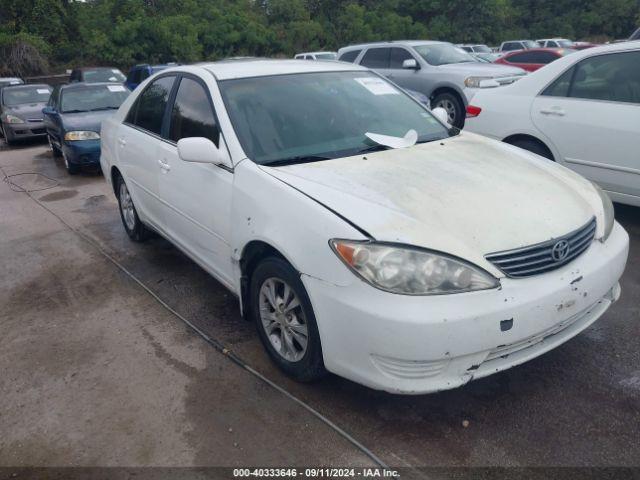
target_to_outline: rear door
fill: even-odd
[[[183,73],[173,99],[165,132],[165,142],[160,144],[159,157],[164,164],[159,179],[167,231],[172,240],[191,255],[195,260],[229,286],[233,287],[231,256],[229,243],[233,172],[218,165],[184,162],[178,156],[177,143],[181,138],[206,137],[218,146],[223,142],[209,88],[202,78]]]
[[[170,74],[161,77],[149,84],[136,100],[127,115],[117,134],[117,146],[119,162],[124,170],[125,176],[129,189],[139,213],[145,222],[149,223],[158,230],[164,231],[163,209],[160,200],[159,177],[161,170],[160,158],[161,158],[160,148],[164,141],[161,135],[170,96],[177,76]]]
[[[583,60],[568,70],[550,85],[533,101],[531,114],[534,124],[553,142],[561,156],[559,160],[586,177],[597,182],[606,190],[640,198],[640,156],[639,152],[640,138],[640,50],[597,55]]]

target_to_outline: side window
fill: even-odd
[[[149,85],[139,97],[129,112],[126,121],[150,132],[160,135],[162,129],[163,117],[171,90],[176,76],[169,76],[158,79]]]
[[[640,51],[635,51],[596,56],[584,60],[575,67],[576,71],[568,93],[569,97],[640,104]]]
[[[569,69],[558,78],[542,92],[542,96],[564,97],[568,96],[569,89],[574,70],[573,67]]]
[[[529,52],[521,52],[523,53],[518,53],[510,56],[506,60],[511,63],[536,63],[533,59],[531,53]]]
[[[370,68],[379,68],[384,69],[389,68],[389,64],[390,48],[370,48],[365,54],[361,62],[361,65]]]
[[[362,50],[352,50],[342,54],[339,58],[340,61],[348,62],[353,63],[356,59]]]
[[[544,52],[535,52],[537,53],[536,58],[538,60],[534,63],[540,63],[547,64],[552,62],[558,59],[559,57],[553,53],[551,52],[546,52],[542,51]]]
[[[505,51],[510,51],[517,50],[522,48],[518,43],[512,42],[508,42],[506,43],[505,43],[502,50]]]
[[[175,142],[183,138],[196,137],[204,137],[209,139],[219,146],[219,132],[211,103],[202,85],[198,82],[192,79],[186,77],[181,80],[172,109],[169,135],[169,139]]]
[[[390,49],[391,50],[390,57],[389,68],[394,69],[401,69],[404,60],[413,59],[415,58],[406,50],[402,48],[395,47]]]

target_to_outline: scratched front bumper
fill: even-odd
[[[585,253],[560,269],[537,276],[520,279],[501,278],[501,289],[451,295],[413,297],[386,293],[356,279],[349,287],[338,286],[307,276],[302,276],[313,305],[322,342],[324,362],[328,370],[373,388],[399,393],[427,393],[456,387],[478,378],[515,366],[554,348],[581,332],[601,316],[619,295],[619,283],[628,255],[628,235],[617,222],[607,242],[594,241]]]

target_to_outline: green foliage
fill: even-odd
[[[291,56],[298,51],[332,49],[356,42],[395,39],[437,39],[455,42],[477,42],[496,44],[508,38],[535,38],[561,36],[577,39],[603,39],[626,38],[640,22],[640,0],[158,0],[0,0],[0,48],[20,44],[33,54],[44,56],[57,68],[94,64],[113,65],[125,69],[134,63],[151,62],[214,60],[230,56]]]

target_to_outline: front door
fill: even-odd
[[[167,232],[174,242],[189,253],[199,263],[229,287],[233,288],[230,242],[230,216],[233,181],[233,172],[216,165],[185,162],[178,157],[177,143],[181,138],[206,137],[219,146],[222,141],[208,89],[200,78],[185,75],[180,80],[173,104],[170,109],[170,118],[165,141],[160,148],[159,158],[163,165],[159,178]]]

